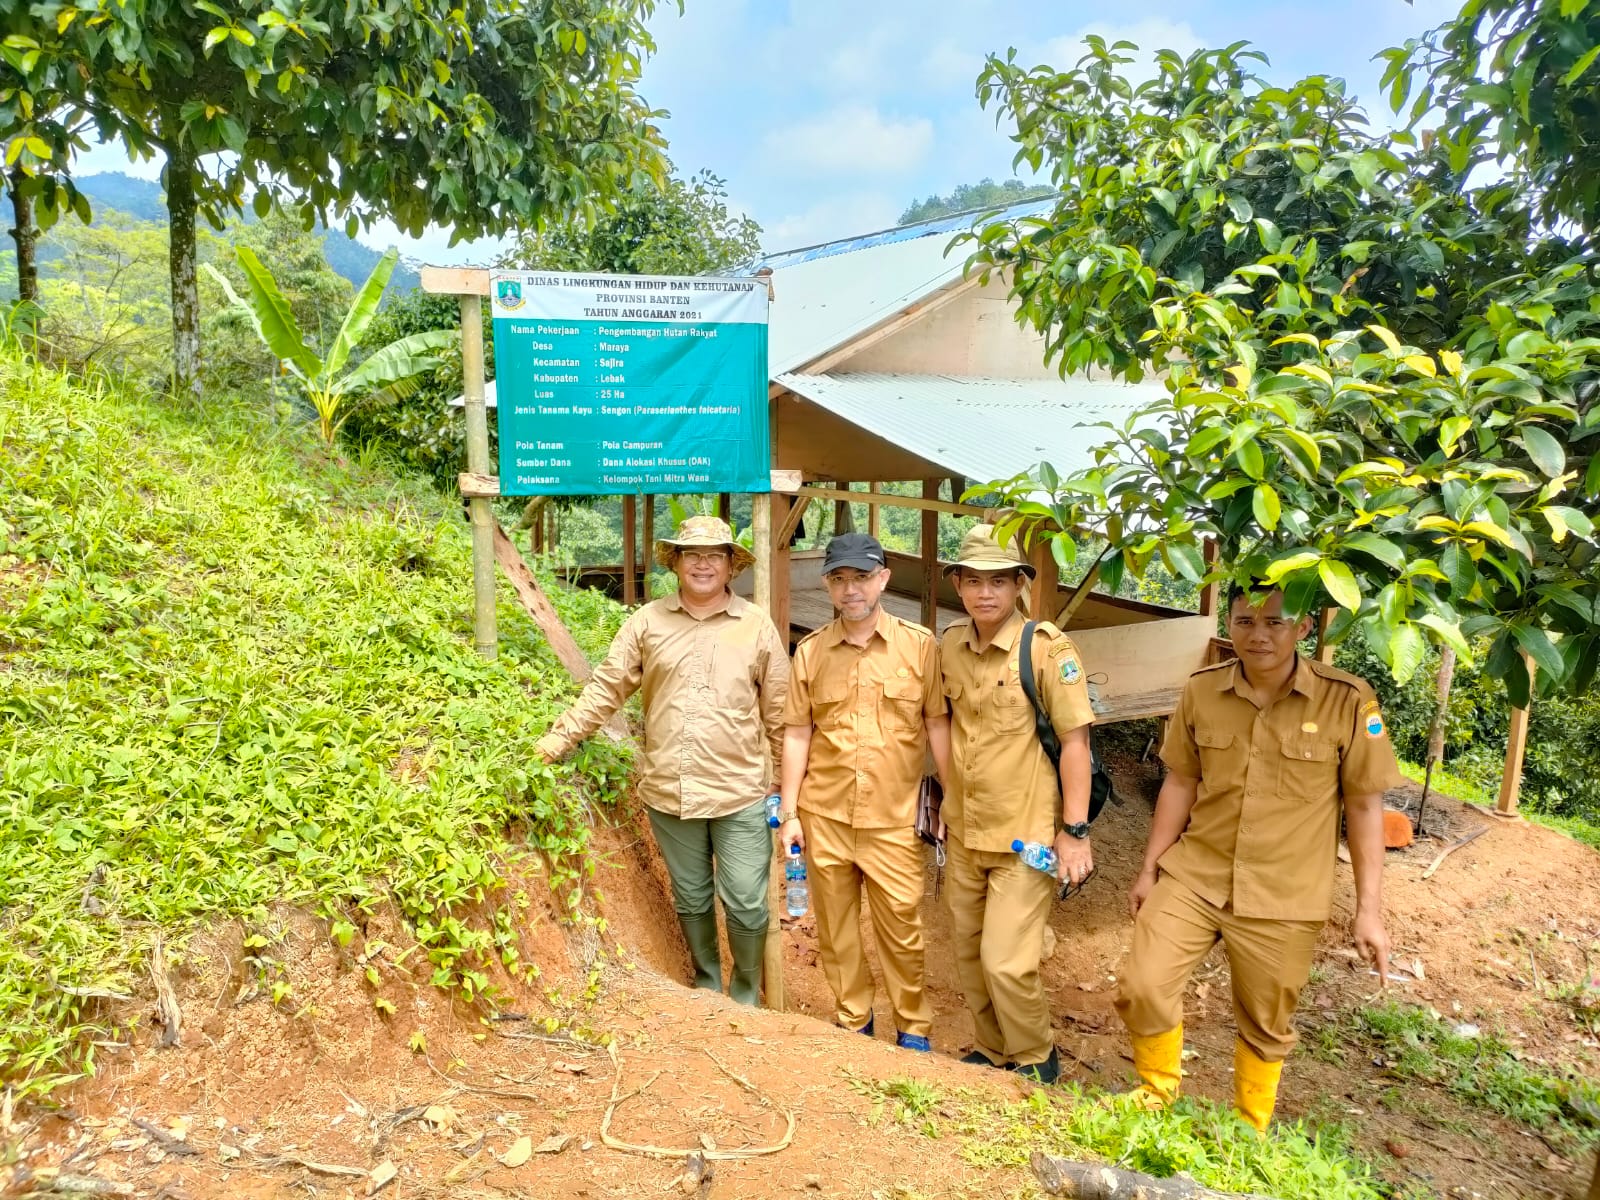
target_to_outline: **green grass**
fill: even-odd
[[[500,660],[487,664],[471,648],[469,539],[457,505],[367,466],[337,466],[302,432],[284,432],[217,401],[204,419],[100,383],[84,385],[0,350],[0,1074],[33,1094],[93,1065],[91,1040],[107,1028],[103,1003],[82,992],[139,990],[155,932],[178,939],[211,918],[236,917],[259,929],[275,901],[308,905],[326,917],[334,940],[350,945],[364,913],[392,899],[413,929],[440,985],[475,998],[491,988],[492,962],[528,978],[516,934],[529,898],[507,895],[501,880],[507,859],[532,851],[564,904],[577,904],[591,802],[613,800],[627,762],[599,739],[561,769],[533,764],[531,746],[572,692],[570,683],[521,611],[502,601]],[[587,596],[557,598],[581,642],[602,646],[621,619],[617,607]]]
[[[1226,1106],[1186,1097],[1165,1112],[1149,1113],[1114,1096],[1085,1091],[1077,1086],[1034,1089],[1025,1100],[1000,1104],[964,1091],[944,1093],[928,1084],[907,1079],[856,1084],[873,1092],[890,1116],[931,1138],[960,1137],[963,1157],[977,1167],[1026,1167],[1034,1151],[1081,1161],[1100,1161],[1163,1178],[1184,1171],[1207,1188],[1314,1200],[1378,1200],[1391,1194],[1352,1149],[1348,1130],[1330,1123],[1310,1132],[1302,1122],[1274,1124],[1266,1137],[1260,1137]]]
[[[1491,1110],[1543,1133],[1569,1135],[1581,1144],[1600,1142],[1600,1083],[1571,1074],[1565,1074],[1521,1057],[1509,1042],[1488,1029],[1471,1038],[1456,1033],[1453,1026],[1418,1007],[1398,1003],[1362,1009],[1354,1017],[1357,1030],[1373,1043],[1385,1061],[1388,1074],[1402,1082],[1433,1084],[1468,1106]]]
[[[1497,795],[1474,781],[1439,766],[1435,768],[1431,781],[1432,792],[1453,797],[1458,800],[1493,808],[1497,800]],[[1600,850],[1600,826],[1580,818],[1543,813],[1523,806],[1518,812],[1526,819],[1561,833],[1570,838]],[[1401,760],[1400,767],[1402,774],[1419,786],[1424,779],[1425,769],[1417,764]]]

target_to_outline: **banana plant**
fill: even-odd
[[[247,281],[249,300],[239,297],[225,276],[208,263],[205,268],[221,287],[231,303],[246,313],[264,344],[298,380],[317,414],[321,438],[330,446],[348,413],[351,400],[385,388],[404,392],[417,377],[444,364],[438,353],[455,345],[459,335],[451,331],[428,331],[405,336],[371,353],[355,367],[346,369],[379,307],[381,298],[399,257],[395,249],[386,253],[357,293],[325,357],[318,354],[299,325],[269,270],[248,247],[238,246],[235,254]]]

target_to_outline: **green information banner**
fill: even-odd
[[[732,278],[593,275],[530,271],[496,271],[490,279],[498,417],[500,491],[507,495],[768,492],[770,488],[767,356],[768,293],[764,281]]]

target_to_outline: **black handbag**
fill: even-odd
[[[1019,682],[1034,711],[1036,734],[1059,779],[1060,741],[1039,697],[1033,663],[1033,634],[1039,623],[1031,620],[1024,623],[1018,655]],[[1088,821],[1092,823],[1098,816],[1108,800],[1116,800],[1109,772],[1105,769],[1099,750],[1097,729],[1090,728],[1091,783]]]

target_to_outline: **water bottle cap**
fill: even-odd
[[[775,829],[779,828],[781,823],[776,816],[769,816],[767,820],[767,824],[770,829]]]
[[[787,855],[791,858],[799,858],[801,854],[798,844],[791,843],[787,850]]]
[[[1023,840],[1017,839],[1012,841],[1012,851],[1021,853],[1025,848]]]

